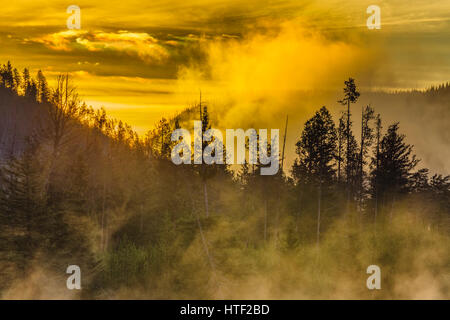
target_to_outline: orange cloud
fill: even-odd
[[[63,51],[72,51],[72,44],[75,39],[82,35],[87,33],[86,31],[70,30],[66,31],[58,32],[57,33],[49,34],[43,36],[30,39],[25,39],[26,41],[30,41],[34,42],[41,43],[54,50]]]
[[[367,71],[377,66],[374,59],[379,59],[378,50],[358,44],[358,40],[352,43],[335,39],[329,39],[318,32],[305,28],[297,21],[290,21],[282,24],[277,32],[268,33],[258,32],[248,34],[241,40],[211,41],[204,43],[204,49],[207,54],[207,66],[181,68],[179,74],[179,87],[184,94],[192,92],[195,97],[201,88],[205,97],[212,99],[222,106],[219,110],[223,112],[220,118],[224,126],[231,125],[237,122],[267,124],[280,119],[278,114],[304,114],[318,105],[305,106],[304,101],[299,100],[298,92],[309,90],[318,90],[339,92],[344,80],[351,76],[361,79]]]
[[[70,30],[51,34],[31,39],[34,42],[41,43],[54,50],[65,51],[70,51],[76,48],[80,49],[85,49],[89,51],[101,51],[110,50],[119,51],[138,56],[142,60],[146,62],[160,62],[165,60],[169,57],[169,53],[165,47],[155,38],[147,33],[137,33],[125,31],[111,32],[107,32],[97,31],[93,32]]]

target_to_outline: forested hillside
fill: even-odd
[[[27,70],[19,72],[8,63],[0,69],[0,297],[5,298],[147,298],[152,299],[259,298],[282,299],[309,298],[450,298],[449,257],[450,237],[450,176],[421,168],[412,145],[408,144],[400,123],[385,123],[375,104],[365,107],[362,117],[361,136],[355,137],[352,110],[360,95],[353,79],[345,81],[341,103],[347,111],[334,119],[327,107],[317,107],[317,112],[300,128],[289,128],[297,131],[299,138],[295,145],[286,145],[286,149],[295,148],[297,158],[292,168],[285,167],[274,176],[260,176],[260,165],[243,164],[236,169],[223,165],[174,165],[170,157],[173,144],[169,135],[185,121],[201,118],[204,131],[214,125],[208,105],[199,104],[170,119],[162,119],[153,130],[141,138],[125,123],[109,118],[104,110],[95,110],[80,101],[69,75],[58,76],[56,88],[50,88],[41,71],[34,79]],[[366,289],[367,267],[374,264],[380,266],[383,278],[381,290],[370,291]],[[67,265],[79,265],[82,271],[82,290],[66,290]],[[432,99],[449,99],[449,84],[423,92],[403,93],[410,96],[423,95]]]

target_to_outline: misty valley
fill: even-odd
[[[424,167],[415,152],[413,139],[409,139],[395,118],[384,119],[393,102],[403,101],[411,113],[422,108],[449,118],[450,85],[445,84],[423,91],[371,94],[375,105],[359,103],[367,94],[359,89],[357,80],[349,77],[338,92],[342,99],[329,106],[317,105],[301,122],[292,117],[274,135],[278,138],[268,143],[261,131],[230,131],[223,149],[209,150],[211,157],[236,152],[236,165],[225,161],[201,162],[211,141],[191,142],[191,131],[178,129],[195,127],[197,137],[209,136],[217,111],[212,103],[198,102],[169,118],[163,117],[145,135],[139,135],[126,123],[108,116],[104,108],[93,108],[79,98],[73,78],[68,74],[57,75],[55,85],[50,86],[42,71],[34,78],[27,69],[19,71],[8,62],[0,67],[0,292],[2,298],[145,299],[384,299],[449,298],[448,269],[450,176]],[[181,312],[188,314],[213,314],[211,310],[188,304]],[[278,170],[270,175],[261,173],[269,163]],[[286,132],[295,132],[295,141],[286,141]],[[294,156],[291,162],[284,161],[291,150]],[[180,162],[174,164],[173,155],[178,153]]]

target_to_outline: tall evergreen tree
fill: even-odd
[[[372,159],[372,163],[371,164],[373,169],[372,174],[372,195],[374,199],[374,221],[376,222],[379,206],[379,197],[378,190],[379,188],[378,175],[380,159],[380,152],[381,134],[382,126],[381,117],[379,113],[376,117],[376,121],[375,136],[376,142],[374,155]],[[376,173],[374,177],[373,171]]]
[[[399,123],[395,123],[390,125],[386,133],[381,140],[379,153],[378,166],[378,170],[372,170],[372,190],[376,190],[379,198],[382,199],[384,210],[389,203],[391,206],[391,217],[392,215],[393,207],[396,199],[399,195],[407,193],[410,189],[410,179],[412,174],[412,170],[415,168],[419,161],[413,153],[413,146],[405,143],[405,135],[398,132],[399,128]]]
[[[46,79],[41,70],[39,70],[37,74],[37,100],[41,103],[47,103],[49,100],[49,96],[50,94],[48,84]]]
[[[16,68],[14,68],[13,73],[14,86],[14,90],[18,96],[20,94],[20,90],[22,82],[22,80],[21,76],[19,72]]]
[[[353,78],[349,78],[348,80],[344,82],[345,86],[343,90],[344,92],[344,98],[338,102],[343,105],[347,105],[346,122],[346,138],[347,142],[346,159],[346,168],[347,190],[347,196],[348,206],[349,206],[351,194],[351,183],[352,185],[351,177],[352,163],[351,159],[352,153],[351,147],[353,142],[351,140],[351,127],[352,123],[351,118],[350,104],[356,103],[360,95],[357,89],[355,82]]]
[[[338,146],[337,159],[338,163],[337,174],[337,182],[340,183],[341,181],[341,164],[344,163],[343,154],[344,156],[345,137],[346,139],[345,130],[345,113],[342,113],[341,117],[339,118],[339,122],[337,132],[337,140]]]
[[[25,97],[26,95],[26,94],[28,91],[28,87],[30,84],[31,78],[30,73],[28,69],[29,68],[24,68],[22,75],[22,87],[21,85],[22,93]]]
[[[19,157],[11,160],[4,166],[0,167],[0,184],[2,188],[0,195],[0,213],[1,225],[11,232],[11,230],[16,230],[13,234],[15,237],[14,242],[18,246],[18,250],[24,254],[24,258],[31,258],[42,236],[47,230],[45,230],[46,224],[45,195],[43,192],[43,186],[41,177],[42,167],[36,155],[38,145],[34,141],[30,139],[26,151]]]
[[[14,73],[13,68],[9,60],[7,63],[3,65],[0,69],[0,79],[3,86],[14,91],[15,89],[14,77]]]
[[[31,79],[26,87],[25,96],[33,101],[38,101],[38,87],[36,81],[33,79]]]
[[[306,122],[301,138],[296,144],[296,152],[298,157],[294,164],[292,171],[296,181],[304,180],[317,189],[317,230],[316,234],[317,244],[319,244],[320,236],[320,227],[322,208],[323,187],[328,185],[334,180],[335,172],[335,164],[337,140],[337,136],[335,126],[331,116],[326,107],[322,107],[313,117]]]
[[[361,126],[361,139],[360,144],[359,167],[359,191],[358,195],[359,201],[359,210],[362,211],[362,204],[365,197],[366,188],[365,187],[365,173],[364,168],[366,164],[366,157],[371,146],[374,138],[373,129],[370,125],[371,120],[374,119],[374,109],[369,106],[362,109]]]

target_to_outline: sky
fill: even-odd
[[[195,103],[201,93],[206,102],[217,107],[222,127],[259,125],[270,126],[273,119],[283,120],[287,112],[306,112],[311,108],[317,108],[318,100],[310,100],[311,107],[304,107],[299,92],[321,89],[324,102],[335,96],[326,92],[341,92],[342,82],[350,76],[355,77],[361,90],[388,90],[424,88],[450,80],[450,1],[435,0],[421,1],[392,0],[388,1],[362,0],[339,1],[335,0],[316,1],[312,0],[199,0],[107,1],[15,0],[2,3],[0,14],[0,63],[10,60],[17,68],[29,67],[33,75],[41,68],[51,84],[59,73],[70,72],[83,100],[95,107],[104,106],[110,115],[125,121],[141,134],[152,127],[161,116],[170,116]],[[366,25],[368,5],[378,5],[381,10],[381,29],[369,30]],[[81,29],[69,30],[65,21],[70,15],[65,11],[70,4],[81,8]]]

